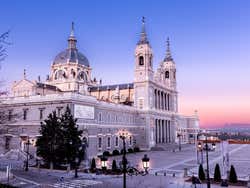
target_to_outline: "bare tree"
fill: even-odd
[[[9,36],[10,31],[6,31],[0,35],[0,70],[1,68],[1,64],[7,56],[7,53],[6,46],[10,45],[11,43],[6,40],[10,37]],[[11,123],[12,122],[17,118],[17,116],[16,114],[12,114],[12,112],[10,112],[4,108],[3,108],[1,109],[0,110],[0,125],[9,122]],[[0,89],[0,96],[3,95],[7,94],[7,92],[5,91],[1,91]],[[1,79],[0,82],[0,88],[3,84],[3,82]],[[1,105],[1,101],[0,99],[0,103]]]
[[[0,62],[1,62],[7,57],[7,53],[6,46],[11,44],[9,43],[11,42],[7,42],[8,37],[9,39],[9,33],[11,32],[8,31],[4,32],[4,33],[0,35]]]
[[[0,35],[0,70],[1,68],[1,62],[5,60],[4,59],[7,57],[7,53],[6,46],[12,44],[6,40],[10,37],[9,36],[10,31],[7,31],[5,32],[4,33]],[[5,91],[1,91],[0,89],[0,97],[1,95],[5,95],[8,93]],[[0,82],[0,88],[3,84],[3,82],[1,79]]]

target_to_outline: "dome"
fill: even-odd
[[[88,59],[81,53],[78,51],[76,45],[77,41],[74,35],[74,23],[72,22],[71,34],[70,35],[68,39],[68,49],[65,50],[61,52],[56,56],[54,60],[53,65],[58,64],[65,64],[69,62],[76,63],[89,67],[90,66],[89,63]]]
[[[59,53],[55,58],[53,62],[54,66],[56,64],[64,64],[70,62],[76,63],[89,67],[89,62],[87,58],[75,48],[71,48],[67,49]]]

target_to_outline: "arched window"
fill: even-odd
[[[166,71],[165,74],[165,78],[169,78],[169,71]]]
[[[55,80],[60,79],[66,78],[66,73],[62,70],[58,70],[55,74]]]
[[[78,79],[83,80],[86,82],[87,80],[87,74],[83,71],[81,71],[78,75]]]
[[[74,79],[76,75],[76,74],[74,70],[72,68],[71,71],[71,75]]]
[[[144,65],[144,60],[143,56],[140,56],[139,59],[139,65]]]

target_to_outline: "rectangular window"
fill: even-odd
[[[12,110],[9,110],[8,113],[8,121],[11,121],[12,119]]]
[[[118,147],[119,145],[119,139],[117,135],[115,138],[115,146]]]
[[[102,115],[103,114],[99,113],[98,121],[101,122],[102,120]]]
[[[8,150],[10,149],[10,137],[6,137],[5,140],[5,149]]]
[[[23,109],[23,120],[27,120],[27,113],[28,109]]]
[[[102,138],[100,136],[98,139],[98,148],[101,149],[102,147]]]
[[[43,118],[43,116],[44,108],[40,108],[39,111],[40,112],[39,117],[41,121]]]
[[[111,146],[111,138],[109,136],[107,139],[107,147],[110,148]]]

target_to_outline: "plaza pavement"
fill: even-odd
[[[198,169],[197,158],[197,153],[194,145],[186,145],[183,150],[179,151],[155,151],[143,152],[132,154],[128,154],[127,157],[131,164],[140,168],[142,168],[141,160],[145,153],[150,157],[150,174],[162,174],[166,173],[168,175],[173,175],[174,172],[175,175],[180,177],[183,176],[184,168],[186,168],[189,174],[197,174]],[[238,145],[229,145],[229,158],[230,164],[234,165],[237,173],[240,178],[246,179],[250,173],[250,145]],[[217,144],[216,150],[208,152],[209,158],[209,162],[210,172],[212,176],[213,174],[215,165],[218,163],[222,172],[222,159],[221,148],[219,144]],[[116,159],[117,161],[121,161],[121,156],[118,156],[109,158],[109,164],[111,168],[112,163],[112,159]],[[203,151],[204,162],[202,167],[206,168],[206,155]]]
[[[127,178],[127,188],[161,188],[166,187],[170,188],[185,187],[190,187],[191,183],[184,182],[183,175],[183,169],[187,167],[189,174],[193,172],[196,174],[197,170],[196,152],[193,145],[184,145],[182,151],[153,151],[128,154],[127,157],[131,165],[141,168],[141,159],[146,152],[150,158],[150,166],[149,175],[145,176],[135,176]],[[108,188],[117,188],[122,187],[122,176],[110,176],[78,173],[80,177],[76,180],[72,177],[74,176],[73,171],[69,174],[64,171],[55,171],[43,170],[39,171],[31,168],[29,172],[24,172],[23,169],[17,169],[12,171],[17,178],[14,183],[20,187],[39,187],[39,185],[47,185],[47,187],[77,187]],[[234,165],[239,178],[247,179],[250,172],[250,145],[229,145],[229,152],[230,164]],[[215,164],[219,163],[222,169],[222,160],[220,146],[217,146],[216,151],[209,152],[209,160],[211,176],[212,178]],[[119,162],[123,156],[117,156],[115,157],[110,157],[108,164],[111,169],[112,160],[115,159]],[[65,181],[61,182],[59,180],[63,176]],[[201,185],[196,187],[206,187],[206,185]],[[212,185],[215,188],[220,186]],[[175,177],[173,177],[173,173],[175,173]],[[203,168],[206,168],[205,163]],[[154,174],[157,173],[157,176]],[[205,161],[205,154],[204,159]]]

